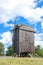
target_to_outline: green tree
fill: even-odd
[[[6,52],[7,57],[8,56],[12,56],[12,50],[13,52],[12,46],[9,46]]]
[[[41,55],[43,58],[43,47],[41,50]]]
[[[40,45],[36,45],[38,46],[35,48],[35,54],[36,52],[39,56],[43,57],[43,48],[40,47]]]
[[[0,43],[0,56],[3,55],[4,55],[4,45],[1,41]]]

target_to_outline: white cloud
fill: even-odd
[[[43,47],[43,41],[35,41],[35,46],[40,45],[42,49]]]
[[[2,39],[0,39],[0,43],[1,42],[6,45],[7,44],[12,44],[12,36],[11,32],[7,31],[9,32],[3,32],[5,33],[1,34]]]
[[[5,53],[6,55],[7,48],[5,48]]]
[[[41,21],[41,27],[43,31],[43,15]]]
[[[35,41],[40,40],[38,41],[43,40],[43,33],[38,33],[40,34],[35,34]]]
[[[43,33],[38,33],[40,34],[35,34],[35,40],[34,38],[35,42],[34,40],[35,46],[38,45],[40,45],[43,49]]]
[[[14,26],[14,24],[9,23],[11,24],[5,23],[4,22],[4,27],[9,27],[13,28]]]
[[[11,45],[12,45],[12,36],[11,32],[7,31],[7,32],[2,33],[4,34],[0,34],[0,35],[2,38],[1,40],[0,38],[0,43],[1,41],[4,45],[5,49],[6,52],[8,46]]]
[[[43,28],[43,21],[41,24],[42,30]]]
[[[19,15],[23,16],[27,19],[31,21],[29,22],[36,22],[34,23],[41,21],[41,16],[43,16],[43,8],[38,8],[34,9],[24,5],[18,6],[18,8],[16,11],[18,16]],[[18,13],[17,11],[18,10]]]
[[[41,26],[43,30],[43,16],[42,19]]]
[[[41,21],[41,18],[39,17],[43,16],[43,8],[40,8],[32,9],[37,6],[37,1],[35,0],[3,0],[5,1],[1,0],[0,1],[0,23],[4,23],[11,19],[15,18],[15,16],[21,16],[25,17],[25,18],[30,20],[30,22],[37,21]]]

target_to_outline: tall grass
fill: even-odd
[[[26,58],[0,58],[0,65],[43,65],[43,58],[28,58],[24,57]]]

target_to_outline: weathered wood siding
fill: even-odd
[[[30,32],[29,36],[30,34],[30,40],[31,52],[34,53],[35,52],[34,43],[34,33],[32,32]]]
[[[14,47],[13,52],[17,53],[15,52],[19,52],[19,29],[15,29],[14,31],[13,38],[13,49]]]
[[[21,30],[19,32],[19,52],[34,52],[34,33],[32,32]]]

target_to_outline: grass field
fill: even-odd
[[[0,65],[43,65],[43,58],[2,58],[4,57],[0,58]]]

